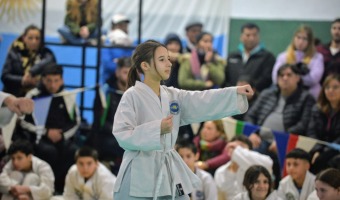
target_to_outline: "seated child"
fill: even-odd
[[[288,176],[287,176],[280,181],[278,190],[278,194],[281,198],[285,199],[289,199],[304,200],[313,192],[315,185],[314,183],[315,177],[312,173],[309,172],[310,166],[310,160],[311,162],[310,156],[307,152],[301,149],[297,148],[290,151],[286,156],[285,164]]]
[[[196,146],[192,143],[185,141],[183,141],[176,144],[176,149],[179,154],[187,165],[200,179],[202,181],[201,188],[195,190],[195,191],[191,193],[191,198],[194,200],[217,200],[217,188],[212,176],[207,172],[195,166],[195,162],[198,160],[199,156]]]
[[[112,200],[113,196],[113,189],[116,178],[105,166],[98,161],[98,155],[97,151],[89,147],[85,146],[76,151],[75,158],[76,165],[75,163],[69,170],[66,177],[64,190],[63,197],[66,200]]]
[[[220,120],[213,121],[208,121],[204,122],[202,130],[200,131],[200,135],[195,137],[193,141],[196,146],[198,150],[199,156],[199,160],[197,163],[197,167],[207,171],[213,175],[218,167],[228,162],[230,158],[227,153],[225,149],[226,143],[227,145],[227,140],[226,135],[224,131],[223,122]]]
[[[1,200],[28,199],[49,199],[52,197],[54,190],[54,175],[52,170],[49,164],[33,155],[33,149],[29,141],[18,140],[12,143],[8,151],[8,155],[10,155],[11,159],[5,166],[0,176],[0,191],[3,195]]]
[[[315,179],[315,188],[314,192],[311,193],[307,199],[308,200],[317,200],[321,199],[326,200],[340,200],[340,169],[329,168],[323,171],[322,171],[318,174],[317,175]]]
[[[273,185],[272,178],[268,170],[264,167],[260,165],[254,165],[247,169],[244,177],[243,186],[245,187],[246,191],[235,196],[236,197],[232,200],[278,200],[282,198],[278,198],[276,190],[272,192]]]
[[[252,149],[252,145],[250,141],[246,136],[242,135],[238,135],[233,138],[226,146],[228,153],[231,157],[231,160],[227,164],[223,165],[216,170],[214,178],[217,185],[219,199],[227,200],[232,199],[238,194],[244,191],[242,185],[245,173],[248,168],[253,165],[261,165],[265,167],[268,171],[272,172],[272,168],[273,162],[269,156],[261,154],[257,152],[248,149]]]

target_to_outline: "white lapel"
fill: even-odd
[[[159,98],[151,88],[145,84],[141,82],[137,81],[136,82],[135,87],[138,89],[143,90],[143,92],[150,96],[155,102],[159,107],[161,111],[162,110],[161,103],[160,105],[160,100]]]
[[[170,113],[170,108],[169,108],[170,106],[168,93],[166,89],[162,86],[160,88],[161,101],[162,107],[161,105],[162,111],[162,113],[163,117],[167,117]]]

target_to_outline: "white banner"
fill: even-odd
[[[185,33],[184,28],[187,22],[192,19],[199,19],[205,26],[205,30],[218,35],[226,33],[229,26],[229,4],[230,0],[216,0],[212,1],[204,0],[143,0],[143,27],[142,25],[143,38],[164,38],[168,32],[174,32],[183,37]],[[7,5],[11,1],[15,1],[11,3],[15,10],[2,7],[0,9],[4,14],[0,19],[1,32],[14,33],[20,34],[26,26],[33,23],[40,27],[41,23],[41,11],[42,5],[41,0],[27,0],[23,1],[13,0],[0,0],[0,1]],[[109,28],[112,15],[116,13],[121,13],[127,15],[131,20],[129,27],[131,36],[137,39],[138,27],[139,0],[102,0],[102,9],[103,29]],[[57,36],[57,29],[63,25],[66,6],[66,0],[46,0],[46,35],[52,35]],[[22,17],[20,18],[19,12],[27,14],[21,14]],[[29,8],[28,4],[35,5]],[[12,15],[13,11],[17,14]]]

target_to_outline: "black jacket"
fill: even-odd
[[[261,50],[251,55],[246,63],[243,63],[242,56],[240,52],[234,52],[229,55],[227,61],[227,65],[225,69],[225,86],[235,86],[238,80],[241,75],[246,75],[250,76],[251,80],[252,80],[257,91],[260,92],[264,89],[268,88],[272,84],[272,80],[271,76],[273,67],[275,63],[275,58],[272,53],[269,52],[262,48]]]
[[[61,129],[63,132],[63,139],[67,140],[70,138],[72,138],[78,129],[80,122],[80,118],[78,108],[74,108],[73,114],[72,118],[67,110],[67,107],[63,96],[58,97],[53,97],[50,103],[48,113],[46,117],[45,128],[48,129]],[[17,133],[19,137],[23,137],[32,141],[35,141],[35,127],[36,125],[33,119],[32,114],[24,116],[26,117],[21,122],[21,126]],[[41,82],[38,87],[30,91],[26,96],[33,99],[46,97],[52,95],[46,89]],[[64,87],[61,87],[58,92],[59,93],[64,90]]]
[[[4,91],[12,94],[16,96],[24,96],[27,90],[24,89],[21,83],[24,75],[25,71],[23,60],[23,57],[29,57],[26,49],[21,49],[17,47],[12,46],[7,56],[2,72],[1,79],[4,85]],[[40,75],[43,70],[44,66],[50,63],[57,62],[51,50],[47,48],[42,48],[37,54],[34,61],[31,62],[35,62],[31,67],[29,71],[32,76]]]
[[[315,102],[314,98],[306,91],[299,87],[293,94],[286,99],[286,104],[284,108],[283,115],[283,122],[285,131],[301,135],[307,135],[307,129],[311,114],[311,109]],[[263,91],[258,98],[254,104],[248,112],[245,117],[245,121],[249,122],[256,125],[263,125],[264,121],[269,115],[276,107],[280,96],[280,92],[278,87],[272,87]]]
[[[312,113],[310,122],[308,128],[308,136],[320,140],[328,142],[340,144],[340,113],[339,111],[334,114],[331,116],[328,114],[323,113],[319,108],[315,105],[312,110]],[[313,151],[318,151],[322,150],[326,146],[322,145],[316,145],[316,146]]]
[[[101,103],[99,93],[97,90],[94,105],[94,121],[92,127],[92,131],[91,135],[88,140],[88,145],[92,145],[97,149],[99,153],[100,159],[105,160],[113,160],[118,168],[119,164],[120,165],[124,151],[119,145],[116,139],[112,133],[112,130],[114,119],[115,114],[124,91],[117,90],[117,86],[115,74],[113,74],[108,80],[104,87],[106,98],[107,107],[108,108],[104,109]]]

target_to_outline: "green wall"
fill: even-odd
[[[228,53],[236,50],[239,43],[240,33],[241,26],[245,23],[251,22],[257,24],[260,28],[260,35],[261,41],[269,51],[270,51],[276,56],[281,52],[285,50],[289,44],[296,29],[302,24],[308,25],[312,28],[314,32],[314,36],[320,39],[322,43],[327,43],[331,40],[330,31],[331,21],[295,21],[273,20],[256,20],[234,19],[232,17],[230,24],[230,35],[229,40]]]

